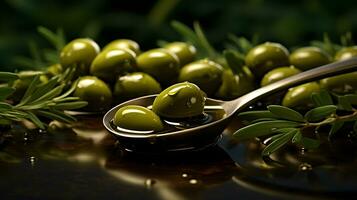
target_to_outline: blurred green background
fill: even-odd
[[[41,25],[52,30],[62,27],[68,41],[77,37],[90,37],[94,39],[102,46],[111,40],[121,38],[128,38],[136,40],[144,50],[156,47],[157,40],[179,40],[180,36],[170,27],[171,20],[178,20],[190,26],[196,20],[200,22],[209,39],[216,48],[221,49],[228,33],[233,33],[239,36],[244,36],[250,39],[254,34],[258,34],[261,41],[273,41],[280,42],[289,47],[308,45],[311,40],[322,39],[323,33],[327,33],[333,41],[339,42],[340,35],[349,31],[357,33],[357,7],[355,1],[334,1],[312,0],[295,1],[273,0],[269,1],[259,0],[217,0],[169,0],[147,1],[132,0],[128,1],[80,0],[75,1],[69,0],[56,1],[52,0],[6,0],[0,2],[0,70],[7,71],[26,69],[19,61],[19,56],[25,56],[30,57],[29,44],[38,44],[40,48],[48,48],[49,44],[37,33],[37,27]]]

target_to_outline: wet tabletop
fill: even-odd
[[[322,146],[320,150],[309,152],[291,147],[286,151],[274,155],[269,159],[263,160],[260,155],[263,145],[258,141],[252,141],[241,143],[232,139],[231,134],[237,127],[238,122],[233,122],[225,131],[217,144],[201,151],[193,152],[150,155],[129,153],[120,148],[120,143],[105,130],[101,123],[101,117],[80,117],[80,119],[73,128],[57,123],[52,123],[48,131],[24,129],[21,125],[14,125],[11,130],[2,130],[0,142],[0,183],[1,199],[157,199],[303,199],[335,199],[355,196],[357,192],[356,148],[352,145],[338,144],[343,148],[334,148]]]

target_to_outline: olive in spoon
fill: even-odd
[[[132,152],[157,153],[162,153],[176,151],[184,151],[201,149],[216,143],[220,137],[223,131],[233,117],[235,113],[239,112],[254,102],[264,97],[284,89],[308,82],[331,76],[354,71],[357,69],[357,58],[351,58],[351,59],[333,63],[309,70],[268,85],[260,88],[238,98],[230,101],[223,101],[210,98],[206,98],[206,107],[223,109],[225,113],[222,118],[205,124],[190,128],[160,133],[138,134],[119,131],[112,126],[111,122],[117,110],[124,106],[131,105],[139,105],[147,107],[152,105],[156,95],[145,96],[127,101],[114,107],[105,114],[103,118],[103,123],[106,129],[118,139],[120,147]]]

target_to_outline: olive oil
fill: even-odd
[[[205,105],[203,114],[197,116],[186,118],[161,118],[162,121],[164,125],[164,129],[160,131],[156,132],[152,130],[146,131],[142,131],[125,129],[121,127],[115,126],[112,120],[111,123],[110,123],[113,129],[118,131],[119,132],[131,134],[164,134],[164,133],[177,131],[195,127],[210,123],[216,121],[217,121],[225,117],[226,114],[222,107],[218,106],[206,106]],[[151,107],[150,105],[149,108]]]

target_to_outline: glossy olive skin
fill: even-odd
[[[241,96],[253,90],[254,88],[254,82],[250,80],[250,78],[246,76],[239,74],[235,74],[230,70],[225,70],[222,75],[222,83],[217,92],[215,95],[217,97],[224,100],[231,100]]]
[[[90,39],[86,38],[81,38],[70,41],[64,48],[63,48],[60,54],[60,63],[62,66],[64,70],[72,66],[76,66],[78,74],[82,75],[86,75],[89,73],[89,69],[92,62],[97,55],[99,53],[100,49],[96,42]]]
[[[327,78],[320,80],[320,84],[322,88],[326,89],[335,93],[342,94],[353,93],[357,93],[357,72],[353,72],[345,74],[344,74]]]
[[[136,105],[129,105],[127,106],[121,107],[115,114],[113,121],[113,124],[121,128],[129,130],[144,131],[159,131],[163,129],[163,125],[160,118],[152,111],[145,107]]]
[[[110,89],[107,84],[103,81],[94,76],[84,76],[79,79],[79,80],[74,91],[73,96],[78,97],[82,100],[88,102],[87,106],[83,108],[83,110],[88,111],[95,112],[99,112],[107,110],[111,105],[112,99],[112,94]]]
[[[292,52],[289,58],[290,62],[290,64],[295,66],[297,68],[304,71],[330,63],[331,58],[328,54],[319,48],[317,47],[302,47]]]
[[[347,47],[342,49],[336,53],[335,58],[336,62],[337,61],[348,59],[353,57],[357,57],[357,46],[350,46],[352,47]]]
[[[272,70],[265,74],[260,84],[261,86],[262,87],[267,85],[278,81],[293,75],[300,73],[302,71],[292,66],[288,66],[290,67],[280,67]]]
[[[273,69],[279,67],[284,66],[288,66],[289,64],[289,52],[285,47],[278,43],[267,42],[262,44],[261,44],[251,49],[247,54],[245,60],[246,65],[249,67],[257,78],[261,78],[264,74]]]
[[[320,91],[320,87],[318,83],[316,82],[312,82],[304,84],[303,84],[289,89],[287,93],[285,95],[283,99],[282,104],[283,106],[292,107],[303,107],[310,106],[312,105],[311,96],[312,93]]]
[[[184,42],[173,42],[167,44],[162,48],[164,48],[175,54],[178,58],[180,62],[180,65],[183,66],[195,60],[196,53],[196,49],[194,46]]]
[[[103,51],[107,50],[124,49],[129,49],[135,53],[135,55],[139,55],[140,53],[140,47],[138,43],[132,40],[128,39],[119,39],[115,40],[106,45],[103,49]]]
[[[151,76],[145,73],[140,72],[136,72],[134,73],[126,74],[126,75],[119,77],[115,85],[114,90],[114,96],[117,101],[120,102],[138,97],[147,95],[156,94],[160,93],[162,90],[160,84]]]
[[[108,49],[110,50],[105,50],[98,54],[91,64],[90,70],[90,74],[96,76],[101,79],[105,81],[110,83],[115,82],[118,76],[125,73],[134,71],[136,66],[135,53],[129,49],[118,49],[112,50]]]
[[[183,67],[180,72],[178,81],[181,82],[187,81],[195,84],[203,90],[208,96],[211,96],[216,93],[216,92],[220,86],[222,81],[223,67],[219,64],[215,62],[208,59],[203,59],[188,64]]]
[[[12,94],[10,98],[14,101],[17,102],[19,102],[25,93],[27,89],[31,83],[33,79],[36,75],[39,75],[39,79],[41,83],[47,83],[48,81],[48,79],[44,72],[40,71],[22,71],[18,73],[19,77],[19,79],[15,80],[12,85],[13,88],[15,88],[15,92]]]
[[[179,72],[180,68],[180,64],[177,56],[165,49],[161,48],[156,48],[158,49],[153,49],[145,52],[141,54],[137,57],[137,66],[139,70],[149,74],[159,81],[162,86],[168,86],[176,82]]]
[[[202,114],[204,110],[205,100],[205,96],[198,86],[192,83],[186,82],[181,82],[183,83],[178,83],[167,88],[163,91],[155,98],[152,109],[155,113],[162,117],[173,118],[185,118],[190,117],[197,116]]]

